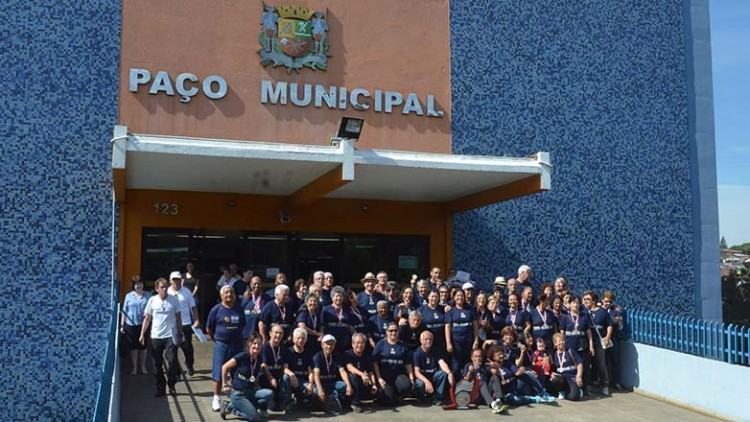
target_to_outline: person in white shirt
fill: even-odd
[[[195,301],[190,290],[182,286],[183,280],[182,274],[178,271],[173,271],[170,275],[171,284],[167,293],[171,296],[177,298],[180,306],[181,322],[181,327],[183,335],[183,341],[179,346],[183,351],[185,358],[185,364],[187,368],[187,373],[190,377],[194,375],[194,350],[192,342],[193,327],[197,328],[201,325]]]
[[[156,398],[165,396],[165,384],[169,386],[170,394],[176,395],[175,385],[179,369],[176,360],[177,346],[182,340],[182,331],[178,322],[181,318],[180,307],[178,299],[167,294],[168,282],[163,278],[158,278],[155,284],[156,294],[150,297],[146,305],[143,323],[139,341],[143,345],[145,345],[145,334],[147,327],[151,324],[151,350],[154,361],[156,388]],[[168,367],[166,383],[163,368],[163,361],[165,357],[167,361]]]

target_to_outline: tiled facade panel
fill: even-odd
[[[685,26],[682,1],[533,1],[455,0],[451,2],[453,153],[522,156],[549,150],[554,167],[551,191],[457,215],[454,226],[454,267],[471,272],[478,281],[488,284],[495,274],[512,275],[522,262],[536,269],[536,282],[551,281],[559,274],[568,277],[575,289],[612,287],[623,304],[685,315],[694,313],[693,222],[690,173]]]
[[[0,206],[0,318],[3,322],[0,345],[0,420],[87,420],[93,415],[109,318],[108,312],[111,283],[111,228],[112,222],[110,152],[109,140],[116,120],[120,18],[120,1],[3,1],[0,23]]]

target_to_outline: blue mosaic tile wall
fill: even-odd
[[[3,322],[0,352],[0,420],[87,420],[93,415],[108,327],[111,280],[111,155],[109,141],[117,116],[120,1],[77,0],[31,1],[5,0],[0,21],[0,207],[0,318]]]
[[[513,275],[520,264],[527,263],[535,269],[537,284],[564,274],[575,290],[613,288],[622,304],[694,316],[696,279],[690,168],[686,55],[686,25],[681,1],[602,1],[452,0],[451,9],[453,153],[526,156],[538,151],[550,151],[554,167],[551,191],[460,214],[454,222],[454,267],[469,271],[481,282],[488,283],[496,274]]]

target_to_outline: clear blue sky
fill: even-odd
[[[750,242],[750,0],[710,0],[715,122],[720,230],[720,234],[725,237],[729,245]]]

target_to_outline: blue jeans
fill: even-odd
[[[525,395],[531,396],[534,395],[539,396],[543,396],[547,394],[547,392],[539,379],[533,374],[526,370],[522,375],[518,376],[518,382],[517,387],[518,391]]]
[[[278,378],[278,386],[276,390],[271,390],[273,393],[273,398],[269,406],[273,410],[278,411],[286,409],[290,401],[291,397],[291,389],[289,376],[285,374]]]
[[[426,393],[425,383],[420,379],[418,377],[415,381],[415,391],[417,399],[421,401],[428,401],[434,395],[435,400],[442,402],[445,398],[448,386],[448,376],[445,372],[438,370],[433,375],[431,380],[433,385],[434,391],[433,395],[428,395]]]
[[[333,394],[334,397],[337,398],[342,405],[346,396],[346,385],[343,381],[339,380],[338,381],[326,383],[322,384],[324,391],[327,396]],[[313,394],[316,398],[319,392],[316,384],[313,387]]]
[[[257,389],[245,392],[234,390],[230,393],[230,400],[231,406],[235,411],[238,416],[243,417],[250,421],[258,422],[262,420],[256,409],[266,409],[270,400],[272,400],[273,394],[272,390],[266,389]]]

